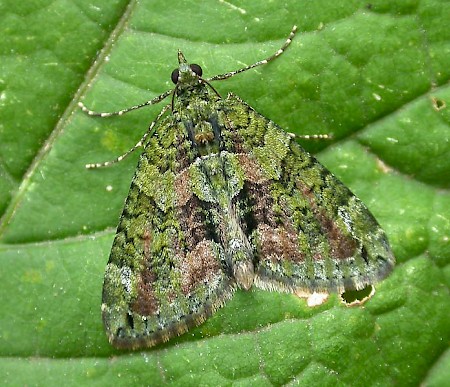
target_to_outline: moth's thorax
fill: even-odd
[[[174,102],[174,110],[180,110],[185,108],[189,105],[193,106],[202,101],[207,103],[211,101],[211,98],[215,98],[212,94],[207,85],[197,78],[196,80],[188,83],[178,83],[175,91]]]
[[[197,149],[200,155],[215,153],[219,151],[220,145],[221,130],[218,121],[218,105],[220,105],[220,98],[211,92],[205,84],[199,84],[195,86],[186,87],[185,85],[177,91],[177,95],[175,96],[173,113],[176,120],[180,122],[185,130],[185,135],[190,141],[193,147]]]

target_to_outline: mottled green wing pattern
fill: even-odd
[[[202,322],[229,299],[236,288],[248,290],[254,285],[263,289],[293,292],[300,295],[361,289],[382,279],[391,271],[394,261],[386,236],[367,208],[340,182],[316,160],[298,145],[294,138],[231,93],[223,100],[208,81],[224,79],[277,58],[289,44],[296,30],[295,25],[284,45],[272,56],[242,69],[204,80],[200,65],[188,64],[182,52],[178,53],[179,66],[172,74],[175,89],[144,103],[113,113],[96,113],[81,105],[88,114],[103,117],[122,114],[160,101],[172,93],[172,103],[163,109],[139,143],[127,153],[117,158],[116,163],[140,146],[144,147],[124,208],[113,244],[104,279],[102,311],[105,328],[110,341],[115,347],[132,349],[153,346],[183,333]],[[89,168],[110,165],[114,162],[88,164]],[[161,120],[170,107],[171,114]]]
[[[293,137],[269,120],[257,113],[236,96],[230,94],[227,99],[228,110],[226,121],[233,123],[232,142],[240,148],[242,164],[245,169],[245,182],[243,190],[251,203],[251,210],[247,217],[250,239],[255,249],[255,285],[263,289],[296,292],[343,292],[347,290],[359,290],[384,278],[392,269],[395,261],[384,232],[364,204],[345,186],[313,157],[299,146]]]
[[[259,114],[232,93],[225,99],[196,91],[194,95],[176,100],[172,114],[163,120],[145,145],[123,211],[105,274],[102,309],[104,322],[109,339],[118,348],[137,348],[161,343],[201,323],[228,299],[236,288],[249,289],[253,284],[263,289],[301,293],[358,290],[385,277],[393,267],[394,259],[383,231],[365,206],[336,178],[296,143],[293,137]]]
[[[226,271],[224,252],[215,235],[216,224],[210,216],[209,203],[201,200],[190,190],[189,173],[196,167],[190,165],[190,160],[197,158],[195,153],[188,154],[191,148],[184,125],[178,123],[173,115],[161,122],[158,132],[150,140],[141,156],[123,211],[112,248],[104,279],[102,311],[105,328],[110,342],[120,348],[136,348],[155,345],[185,332],[190,328],[200,324],[231,296],[233,289],[233,281]]]

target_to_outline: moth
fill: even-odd
[[[365,205],[331,173],[297,143],[296,138],[251,108],[248,104],[232,93],[223,98],[211,84],[269,62],[282,54],[292,41],[297,28],[294,26],[284,45],[272,56],[236,71],[204,79],[200,65],[188,64],[183,54],[178,52],[179,67],[170,76],[176,87],[149,101],[114,113],[97,113],[79,104],[83,111],[92,116],[106,117],[123,114],[145,106],[157,103],[171,95],[171,100],[151,124],[141,140],[129,151],[112,162],[89,164],[88,168],[107,166],[120,160],[139,147],[143,149],[119,223],[105,272],[102,301],[102,316],[108,339],[115,347],[131,349],[153,346],[183,333],[203,322],[232,296],[236,289],[248,290],[253,286],[265,290],[305,294],[358,290],[382,280],[392,270],[395,260],[384,232]]]

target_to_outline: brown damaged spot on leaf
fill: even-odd
[[[381,159],[377,158],[376,160],[377,168],[381,171],[386,174],[392,172],[393,170],[392,168],[385,163]]]
[[[446,104],[444,100],[434,96],[432,97],[431,98],[433,107],[435,111],[440,111],[446,108]]]
[[[222,273],[220,264],[211,247],[211,241],[203,240],[195,246],[194,250],[188,253],[185,258],[181,263],[180,267],[181,271],[181,285],[182,291],[185,295],[190,293],[195,289],[201,288],[201,284],[206,284]]]

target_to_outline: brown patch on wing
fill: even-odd
[[[278,262],[281,260],[296,262],[300,262],[304,261],[305,257],[299,249],[297,238],[297,234],[294,232],[289,232],[284,228],[273,228],[265,224],[260,224],[258,228],[260,248],[259,251],[262,259],[269,259],[273,262]]]
[[[275,228],[277,224],[276,215],[273,210],[274,200],[270,191],[270,180],[264,176],[258,162],[251,155],[245,154],[239,154],[238,157],[240,165],[243,170],[245,178],[243,193],[251,200],[251,221],[255,226],[259,224],[267,224]]]
[[[210,223],[206,216],[205,209],[202,208],[203,202],[194,195],[186,204],[178,209],[178,218],[184,237],[186,246],[190,248],[195,246],[200,242],[206,239],[213,240],[217,237],[214,233],[217,231]]]
[[[249,181],[256,184],[261,184],[269,180],[263,175],[262,170],[257,161],[252,157],[247,154],[240,153],[238,156],[239,163],[244,172],[245,176],[245,180]]]
[[[159,309],[159,304],[154,292],[153,285],[156,279],[154,273],[148,269],[144,269],[141,273],[140,279],[137,285],[137,296],[131,306],[132,310],[142,316],[148,316],[153,314]]]
[[[325,235],[326,235],[331,247],[332,257],[339,259],[345,259],[353,256],[357,247],[357,243],[356,240],[344,234],[338,226],[324,211],[317,210],[313,212],[315,212],[321,226],[321,228]]]
[[[177,175],[176,175],[174,183],[174,188],[176,196],[176,202],[178,206],[184,206],[193,195],[189,182],[190,181],[189,170],[185,169]]]
[[[183,232],[185,244],[190,249],[197,245],[201,241],[205,239],[215,240],[217,237],[216,233],[217,231],[208,216],[209,204],[201,200],[192,192],[189,181],[190,181],[189,170],[185,169],[176,176],[174,186],[176,197],[176,211],[177,219]]]
[[[319,208],[316,202],[314,193],[312,188],[305,185],[300,181],[296,182],[297,187],[308,201],[312,211],[319,223],[322,232],[326,237],[331,248],[332,257],[338,259],[345,259],[353,256],[356,248],[357,248],[357,241],[350,236],[343,233],[343,232],[329,214],[326,213],[324,209]],[[313,260],[322,260],[325,258],[320,254],[313,254]]]
[[[198,286],[206,283],[211,280],[221,272],[221,267],[217,257],[214,254],[211,248],[211,241],[203,240],[195,246],[193,250],[187,254],[185,258],[181,263],[180,267],[182,276],[181,281],[181,286],[183,294],[188,294],[195,290]]]
[[[252,215],[255,224],[266,224],[272,227],[277,227],[277,216],[273,209],[274,204],[274,200],[271,194],[269,185],[268,181],[266,184],[254,184],[245,182],[245,188],[248,194],[252,201]]]

